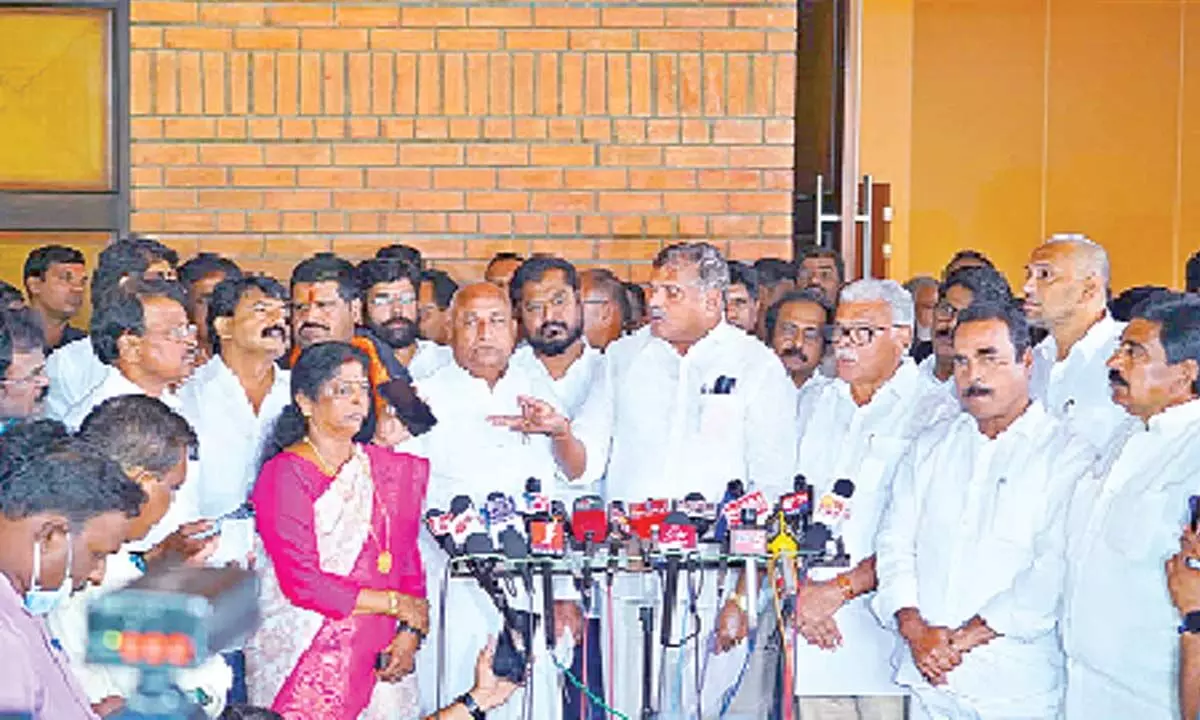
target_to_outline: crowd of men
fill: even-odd
[[[50,707],[72,702],[69,681],[83,688],[92,712],[108,715],[135,689],[133,677],[86,664],[84,609],[91,594],[117,587],[164,558],[254,566],[253,522],[211,523],[244,504],[256,478],[262,444],[290,398],[287,366],[309,345],[334,340],[355,344],[371,357],[371,382],[406,379],[437,418],[431,430],[385,421],[374,406],[359,438],[430,459],[429,507],[446,508],[455,495],[520,494],[528,477],[542,478],[551,496],[567,500],[589,493],[626,501],[700,493],[717,500],[733,478],[776,498],[802,473],[820,498],[841,478],[854,480],[853,508],[840,527],[850,567],[814,570],[799,589],[795,622],[799,636],[786,697],[803,720],[898,720],[905,718],[1196,720],[1200,705],[1200,542],[1188,508],[1200,462],[1200,295],[1141,287],[1113,298],[1104,247],[1081,235],[1054,236],[1031,251],[1020,292],[980,253],[965,250],[950,260],[940,278],[850,281],[836,252],[815,248],[796,261],[733,262],[707,243],[680,243],[661,250],[645,287],[550,256],[496,255],[481,281],[460,285],[408,246],[392,244],[358,265],[328,252],[299,262],[286,284],[205,252],[181,264],[175,251],[149,238],[126,238],[107,247],[90,270],[78,249],[38,247],[24,264],[23,290],[0,286],[0,572],[0,652],[54,638],[75,679],[41,679]],[[495,612],[465,583],[432,605],[434,634],[417,659],[423,713],[473,682],[477,654],[495,628]],[[676,618],[698,617],[715,650],[707,679],[688,671],[680,695],[702,697],[703,717],[715,717],[744,657],[749,594],[744,582],[722,598],[709,582]],[[180,679],[212,716],[242,698],[237,653]],[[563,703],[553,662],[543,653],[534,666],[544,692],[528,699],[534,717],[601,716],[574,692]],[[554,605],[554,623],[593,651],[576,653],[576,669],[598,667],[599,629],[568,590]],[[589,673],[619,699],[635,693],[631,656]],[[431,588],[440,587],[445,558],[432,540],[421,546]],[[87,331],[74,325],[90,286],[91,312]],[[45,614],[48,628],[39,636],[22,617]],[[49,678],[52,668],[29,662],[23,671]],[[500,708],[497,716],[518,717],[522,708]],[[1188,267],[1200,282],[1200,258]]]

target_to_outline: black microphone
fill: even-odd
[[[503,553],[507,559],[514,561],[513,565],[519,570],[527,593],[532,595],[533,591],[532,566],[527,560],[529,556],[528,544],[526,538],[517,530],[513,527],[506,527],[500,532],[499,537]]]
[[[729,529],[729,522],[725,516],[724,509],[727,504],[741,497],[744,493],[744,485],[741,480],[735,479],[728,482],[725,493],[718,506],[714,535],[720,546],[717,575],[717,593],[718,601],[723,597],[728,573],[728,557],[730,552]]]
[[[495,675],[519,684],[524,681],[530,648],[530,640],[533,631],[531,618],[526,614],[514,611],[509,604],[505,595],[493,573],[495,561],[473,558],[467,562],[477,582],[489,597],[502,616],[503,623],[492,665]],[[464,545],[464,552],[470,556],[493,554],[495,550],[486,532],[476,532],[469,536]]]
[[[676,511],[668,514],[660,531],[659,538],[660,550],[666,554],[666,577],[664,591],[664,603],[660,633],[660,643],[664,646],[670,646],[670,641],[674,607],[677,599],[680,561],[684,553],[696,547],[696,529],[686,514]]]

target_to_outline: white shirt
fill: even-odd
[[[128,546],[106,559],[106,571],[102,584],[75,593],[59,605],[47,618],[47,626],[70,661],[71,669],[92,703],[96,703],[110,696],[129,698],[136,694],[140,675],[137,670],[121,666],[91,665],[86,663],[86,653],[88,642],[88,606],[96,598],[123,587],[143,576],[130,559],[130,550]],[[232,684],[232,672],[221,656],[211,658],[198,668],[174,672],[173,679],[184,692],[190,693],[198,688],[212,700],[202,708],[208,717],[218,717],[224,708],[227,694]]]
[[[877,574],[880,586],[872,605],[882,623],[893,627],[897,610],[915,607],[929,624],[956,629],[978,614],[1000,637],[963,655],[963,663],[948,674],[948,684],[936,688],[927,683],[916,668],[908,645],[896,635],[896,681],[913,690],[921,701],[938,708],[954,707],[982,717],[1058,718],[1064,685],[1063,658],[1056,630],[1066,562],[1066,518],[1073,489],[1092,472],[1094,450],[1034,400],[1024,414],[994,440],[981,433],[974,417],[964,413],[921,434],[899,467],[878,535]]]
[[[275,421],[290,402],[290,375],[288,371],[275,368],[273,382],[256,414],[240,381],[218,354],[200,367],[179,392],[182,413],[196,432],[199,442],[199,459],[196,477],[199,515],[203,517],[216,518],[237,508],[245,502],[257,476],[264,441],[269,438]],[[237,520],[238,525],[224,528],[216,562],[222,565],[227,561],[241,561],[254,550],[253,523]]]
[[[654,336],[648,326],[611,344],[606,351],[613,416],[613,438],[605,491],[609,498],[635,502],[649,497],[681,498],[690,492],[700,492],[711,501],[720,500],[730,479],[740,479],[773,497],[790,488],[794,462],[796,391],[777,356],[759,340],[722,321],[681,356],[669,343]],[[737,380],[730,394],[711,393],[721,375]]]
[[[408,371],[414,382],[420,381],[432,375],[443,367],[454,362],[452,350],[448,347],[422,339],[416,339],[416,350],[412,359],[407,367]]]
[[[1167,410],[1152,418],[1147,426],[1133,418],[1113,438],[1114,453],[1099,468],[1097,480],[1080,486],[1074,498],[1069,529],[1069,562],[1064,603],[1063,642],[1068,658],[1068,691],[1065,717],[1069,720],[1104,718],[1135,718],[1139,720],[1174,720],[1179,717],[1177,694],[1178,634],[1179,618],[1167,590],[1163,563],[1178,550],[1178,536],[1188,518],[1188,496],[1200,493],[1200,399]]]
[[[852,567],[876,552],[875,536],[895,470],[914,437],[930,425],[959,412],[958,402],[921,376],[911,359],[906,357],[891,379],[877,390],[869,402],[860,407],[853,401],[849,384],[840,379],[831,381],[809,407],[811,411],[800,421],[804,431],[799,441],[796,470],[812,484],[816,499],[829,492],[839,478],[851,479],[855,486],[850,517],[843,521],[841,532]],[[864,595],[846,604],[834,615],[845,644],[831,653],[800,641],[796,650],[796,691],[799,696],[821,696],[901,694],[903,690],[893,683],[889,660],[894,644],[893,635],[878,624]],[[841,570],[814,568],[809,575],[816,581],[829,580]]]
[[[818,369],[796,392],[796,428],[798,433],[804,433],[804,427],[801,423],[802,419],[809,417],[813,411],[811,406],[820,396],[824,388],[832,382],[834,378],[823,376]]]
[[[185,482],[176,492],[166,515],[149,532],[145,538],[137,543],[135,549],[142,550],[152,547],[172,533],[183,524],[197,520],[202,517],[199,508],[200,500],[197,479],[198,463],[189,461]],[[106,375],[102,382],[73,406],[62,421],[72,432],[77,431],[88,414],[97,406],[107,399],[128,395],[145,395],[145,391],[127,378],[116,367],[106,366]],[[182,403],[174,393],[166,391],[157,398],[177,413],[183,414]]]
[[[1112,402],[1107,362],[1118,345],[1125,325],[1105,313],[1104,317],[1093,325],[1082,338],[1073,345],[1063,361],[1057,362],[1057,344],[1052,334],[1033,349],[1034,363],[1031,381],[1031,396],[1042,401],[1049,412],[1068,421],[1074,432],[1086,439],[1097,449],[1105,448],[1116,429],[1128,416],[1121,407]]]
[[[62,421],[66,417],[71,408],[79,403],[106,378],[108,369],[94,353],[90,338],[81,338],[65,345],[52,353],[46,361],[47,376],[51,379],[46,400],[46,417]]]

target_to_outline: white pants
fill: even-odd
[[[850,696],[848,697],[798,697],[799,720],[905,720],[905,696]]]

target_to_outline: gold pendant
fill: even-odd
[[[380,573],[384,574],[388,574],[392,568],[392,563],[393,559],[390,551],[384,550],[379,555],[377,559],[377,568]]]

